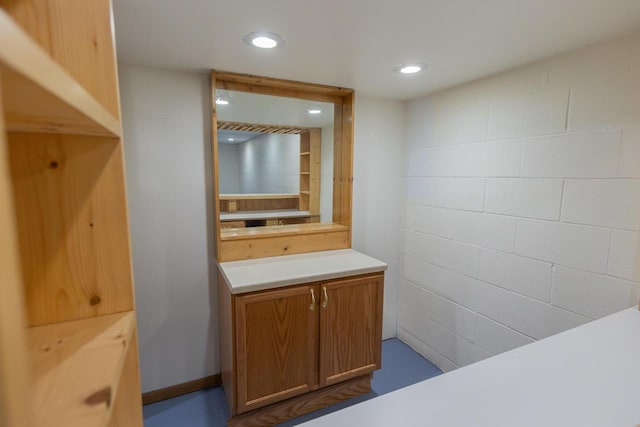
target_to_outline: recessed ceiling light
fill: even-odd
[[[235,141],[235,139],[233,138],[228,138],[228,141],[233,142],[231,141]]]
[[[320,114],[323,112],[319,109],[307,109],[307,113],[310,114]]]
[[[221,98],[216,98],[216,104],[219,105],[228,105],[229,103],[229,101]]]
[[[243,41],[250,46],[255,47],[266,49],[269,49],[277,47],[284,47],[285,41],[282,37],[278,35],[273,33],[263,32],[252,32],[243,37]]]
[[[400,64],[393,68],[393,71],[397,73],[404,74],[414,74],[419,72],[423,70],[426,66],[422,64],[418,63],[413,63],[409,64]]]

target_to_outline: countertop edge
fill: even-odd
[[[318,274],[306,276],[300,276],[291,279],[285,280],[268,282],[252,285],[241,286],[234,289],[228,285],[229,281],[225,274],[225,280],[232,294],[237,295],[253,292],[276,289],[284,287],[329,280],[361,275],[371,274],[379,272],[383,272],[387,270],[388,266],[386,264],[383,266],[341,271],[337,272],[331,272],[323,274]]]
[[[383,272],[388,269],[388,264],[384,262],[350,248],[336,251],[318,252],[316,254],[322,254],[330,252],[347,251],[370,258],[372,262],[368,265],[342,269],[329,269],[325,272],[315,272],[308,274],[301,274],[283,278],[262,281],[257,283],[251,281],[250,283],[233,286],[230,279],[222,265],[226,263],[216,261],[216,265],[224,280],[227,287],[232,295],[239,295],[252,292],[269,290],[308,283],[358,276]],[[258,262],[269,258],[261,258],[255,260]],[[270,257],[273,258],[281,258],[279,257]]]

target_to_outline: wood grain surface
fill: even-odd
[[[88,92],[117,119],[120,117],[118,86],[110,1],[66,0],[0,0],[0,4],[31,37],[38,44]]]
[[[383,274],[375,274],[362,277],[321,283],[320,346],[320,386],[329,385],[372,372],[381,367]]]
[[[237,408],[240,413],[313,390],[318,384],[317,358],[318,354],[318,328],[317,287],[303,285],[288,288],[236,297],[237,395]]]
[[[220,262],[294,254],[339,249],[345,249],[350,247],[349,234],[348,230],[341,230],[325,232],[321,228],[313,232],[301,234],[289,233],[280,236],[276,235],[270,236],[263,234],[257,238],[251,239],[244,239],[222,240],[221,245],[223,249]],[[282,227],[283,233],[287,232],[286,227],[292,227],[296,229],[307,226],[319,226],[315,224],[297,224]],[[231,229],[225,231],[225,235],[233,233],[251,229]]]
[[[133,310],[133,293],[122,152],[122,146],[114,139],[82,136],[11,133],[9,139],[11,165],[26,298],[28,321],[31,326],[129,310]]]
[[[8,150],[4,128],[4,117],[0,103],[0,237],[0,258],[2,265],[0,271],[0,426],[17,426],[30,425],[29,416],[31,412],[27,399],[29,379],[28,375],[26,343],[26,320],[24,307],[23,284],[20,265],[18,240],[9,165]]]
[[[276,404],[230,418],[227,423],[227,427],[265,427],[272,426],[285,421],[360,395],[368,393],[371,389],[370,380],[370,375],[361,377],[328,387],[316,390],[304,395],[292,398]]]
[[[33,384],[31,396],[35,409],[34,426],[53,427],[80,427],[106,425],[109,420],[135,327],[135,316],[133,312],[121,313],[35,327],[29,329],[29,351],[31,355]],[[137,357],[131,361],[137,363]],[[135,377],[127,380],[135,381]]]
[[[219,333],[219,346],[221,377],[227,403],[232,416],[237,413],[236,380],[236,357],[235,306],[234,301],[228,286],[225,281],[224,275],[217,268],[218,288],[218,311]]]

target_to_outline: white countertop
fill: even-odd
[[[271,210],[249,211],[239,211],[231,213],[224,212],[220,214],[220,221],[247,220],[277,218],[285,218],[306,217],[311,216],[310,212],[292,209],[290,210]]]
[[[336,250],[238,261],[218,263],[219,267],[229,286],[232,294],[237,294],[298,284],[383,271],[387,269],[387,264],[351,249]]]
[[[640,425],[640,311],[636,307],[465,367],[301,424],[305,426],[353,426],[504,427],[589,427],[634,427]]]

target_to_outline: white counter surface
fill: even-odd
[[[306,211],[295,210],[271,210],[249,211],[239,211],[231,213],[224,212],[220,214],[220,221],[233,221],[262,219],[279,218],[286,218],[307,217],[311,216],[310,212]]]
[[[323,280],[377,272],[386,270],[388,264],[351,249],[336,250],[247,260],[226,262],[218,264],[230,288],[232,294],[237,294]]]
[[[498,427],[635,427],[640,425],[640,311],[636,307],[465,367],[321,417],[300,425],[309,426],[359,426]]]

